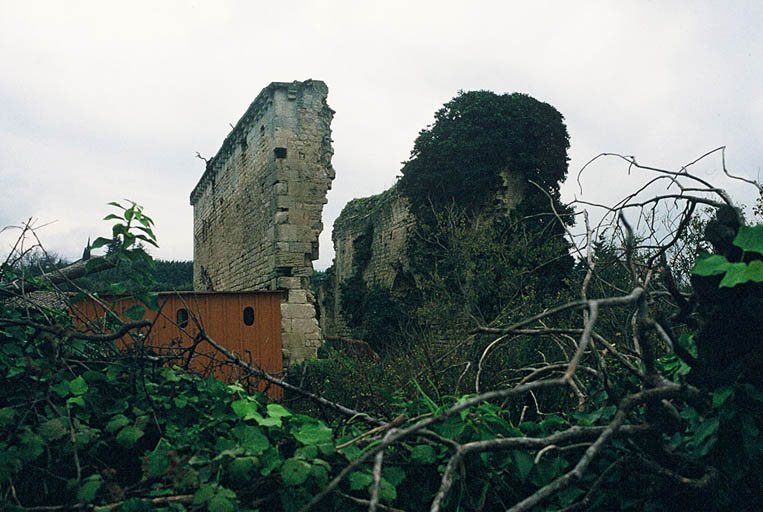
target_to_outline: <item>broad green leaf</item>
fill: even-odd
[[[93,477],[84,482],[77,492],[77,499],[85,503],[91,503],[95,498],[97,492],[102,485],[102,481],[100,475],[97,475]]]
[[[128,425],[123,428],[119,433],[116,438],[116,443],[125,448],[130,448],[134,446],[138,439],[140,439],[144,434],[144,432],[135,426]]]
[[[209,512],[232,512],[236,510],[236,506],[227,498],[220,495],[216,495],[208,502],[207,506]]]
[[[283,481],[286,485],[296,486],[302,484],[307,478],[310,473],[310,464],[300,459],[290,458],[285,461],[281,469],[281,474]]]
[[[350,462],[356,459],[360,456],[362,452],[361,452],[360,448],[358,448],[356,444],[352,444],[343,448],[339,450]]]
[[[255,467],[258,461],[257,457],[237,457],[231,461],[228,467],[228,472],[233,480],[243,483],[248,481],[251,477],[250,473]]]
[[[725,386],[718,389],[713,393],[713,407],[716,408],[723,404],[734,392],[733,387],[729,386]]]
[[[108,433],[113,433],[120,429],[129,423],[129,419],[125,416],[121,414],[116,414],[118,415],[113,416],[111,420],[106,424],[105,431]]]
[[[512,456],[517,468],[520,481],[524,483],[528,476],[534,465],[534,460],[532,456],[527,453],[523,451],[517,450],[512,451]]]
[[[194,505],[199,505],[204,503],[212,499],[216,494],[216,486],[212,485],[203,485],[198,489],[194,495],[192,503]]]
[[[68,430],[66,421],[59,418],[46,421],[38,426],[38,432],[42,438],[49,442],[57,440],[63,437],[67,434]]]
[[[163,379],[167,382],[177,382],[181,381],[181,377],[171,368],[163,368],[161,374]]]
[[[384,478],[382,478],[380,482],[379,492],[379,496],[381,500],[388,503],[393,502],[396,498],[396,489],[394,485],[393,485]]]
[[[421,464],[432,464],[436,461],[434,450],[431,445],[418,445],[413,447],[411,451],[411,459]]]
[[[265,451],[260,458],[262,466],[259,473],[263,476],[268,476],[273,470],[282,465],[283,459],[279,454],[277,449],[274,447]]]
[[[382,475],[389,482],[393,485],[396,486],[402,482],[406,477],[406,473],[402,468],[395,466],[390,466],[388,467],[384,467]]]
[[[101,382],[106,381],[106,376],[103,372],[99,371],[87,370],[82,375],[86,381],[86,382],[91,383]]]
[[[0,428],[4,427],[12,422],[16,414],[15,410],[9,407],[0,409]]]
[[[736,246],[741,248],[746,252],[755,252],[763,255],[763,224],[759,224],[755,226],[740,226],[737,234],[732,243]]]
[[[21,459],[28,462],[34,460],[43,453],[44,440],[40,436],[29,431],[28,431],[21,434],[21,444],[18,453]]]
[[[682,333],[678,339],[678,343],[694,357],[696,358],[698,356],[696,344],[694,340],[694,333]]]
[[[312,423],[304,425],[296,432],[294,433],[294,437],[299,441],[306,445],[311,444],[317,444],[331,440],[332,430],[326,426],[321,422],[316,423]]]
[[[116,295],[121,295],[127,292],[127,288],[124,284],[120,283],[112,283],[110,284],[109,285],[109,290],[111,294]]]
[[[86,404],[83,398],[78,396],[74,397],[72,397],[68,399],[67,398],[67,403],[71,405],[77,405],[85,409],[86,405]]]
[[[272,426],[281,427],[281,418],[286,417],[292,416],[292,413],[285,408],[279,404],[268,404],[267,406],[268,420],[275,420],[275,422]],[[260,425],[265,426],[270,426],[272,425],[266,425],[264,419],[263,421],[257,420]]]
[[[236,415],[243,420],[247,420],[255,418],[256,416],[260,416],[257,411],[257,403],[247,399],[241,399],[235,401],[231,403],[231,407]]]
[[[349,479],[351,490],[359,490],[367,488],[372,482],[373,478],[371,474],[363,472],[358,471],[350,474]]]
[[[728,270],[718,286],[720,288],[732,288],[737,285],[746,283],[748,281],[763,281],[763,262],[757,261],[752,262],[757,264],[751,269],[747,263],[731,263]]]
[[[141,305],[136,304],[126,310],[124,314],[128,319],[136,321],[142,319],[146,311],[145,307]]]
[[[80,396],[84,394],[88,389],[88,385],[82,376],[79,376],[73,380],[69,382],[69,389],[74,396]]]
[[[242,424],[238,424],[232,431],[233,434],[241,444],[241,446],[254,455],[259,455],[267,449],[271,445],[268,439],[257,426]]]
[[[309,445],[302,447],[295,450],[294,456],[298,458],[302,458],[307,460],[311,460],[317,457],[318,453],[318,448],[314,445]]]
[[[719,425],[719,418],[713,418],[704,421],[699,425],[695,432],[694,437],[694,443],[698,445],[707,438],[717,432]]]
[[[442,424],[437,427],[437,429],[442,436],[451,439],[456,439],[464,430],[466,426],[466,423],[460,416],[454,415],[447,418]]]
[[[50,387],[51,390],[55,392],[58,396],[62,398],[66,398],[70,393],[69,385],[69,381],[61,380],[56,384]]]
[[[730,264],[725,256],[716,254],[712,255],[703,255],[697,258],[695,265],[692,272],[697,275],[704,276],[719,275],[725,273],[728,269]]]
[[[266,427],[281,427],[282,423],[280,417],[263,417],[258,413],[254,413],[253,417],[258,425]]]
[[[319,443],[318,442],[317,446],[320,451],[323,455],[333,455],[336,451],[335,444],[331,441]]]
[[[316,481],[317,485],[321,487],[325,486],[328,482],[328,472],[327,468],[322,465],[314,464],[311,467],[310,473]]]
[[[152,311],[156,311],[159,309],[158,298],[158,294],[151,292],[147,292],[136,295],[136,298],[142,302],[148,309]]]
[[[104,246],[107,246],[112,243],[112,239],[105,238],[103,237],[98,237],[91,245],[91,249],[97,249]],[[95,260],[89,260],[88,263],[89,263]]]

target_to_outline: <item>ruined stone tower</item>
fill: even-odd
[[[315,313],[314,299],[309,289],[312,261],[318,258],[318,237],[323,228],[321,216],[327,193],[335,176],[331,163],[332,152],[330,124],[334,113],[326,103],[328,88],[322,81],[308,80],[302,82],[274,82],[262,90],[230,133],[215,156],[208,162],[205,172],[191,193],[190,201],[194,209],[194,289],[210,291],[285,290],[281,307],[283,352],[286,363],[314,357],[322,338]]]

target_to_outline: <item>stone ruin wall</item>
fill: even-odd
[[[370,256],[364,266],[363,280],[367,286],[378,285],[394,292],[408,286],[416,286],[411,280],[406,253],[408,241],[415,228],[415,219],[410,211],[407,199],[401,196],[395,185],[380,195],[350,201],[335,222],[332,235],[335,252],[334,268],[335,276],[333,290],[321,290],[320,304],[321,310],[321,326],[328,335],[351,336],[351,330],[344,320],[341,311],[341,284],[352,276],[358,263],[355,251],[356,240],[371,232]],[[507,215],[524,197],[527,184],[521,177],[505,170],[501,175],[501,183],[486,200],[481,215],[486,218]]]
[[[344,282],[354,274],[357,261],[355,252],[357,238],[370,235],[370,257],[364,267],[362,276],[366,285],[375,285],[394,290],[407,267],[405,252],[407,242],[414,225],[414,219],[409,209],[407,200],[399,195],[396,186],[382,193],[368,198],[356,199],[347,204],[334,224],[332,236],[335,252],[334,268],[336,285],[331,296],[332,304],[328,305],[322,304],[321,323],[328,333],[343,336],[351,336],[351,331],[344,321],[341,314],[341,294],[338,284]]]
[[[284,364],[315,356],[321,341],[321,332],[316,319],[315,302],[309,287],[313,259],[318,259],[318,237],[323,228],[321,216],[327,193],[335,176],[331,163],[332,153],[330,124],[334,113],[326,103],[328,88],[322,81],[308,80],[304,82],[272,83],[260,93],[227,137],[217,154],[208,162],[205,172],[191,194],[191,203],[194,208],[194,290],[208,291],[285,290],[281,305]]]

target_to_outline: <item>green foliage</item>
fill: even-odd
[[[705,254],[698,259],[693,270],[694,275],[704,276],[723,275],[719,286],[731,288],[737,285],[749,282],[763,283],[763,261],[757,259],[747,262],[731,262],[722,254]],[[747,253],[755,253],[763,256],[763,224],[752,227],[740,226],[737,234],[732,243],[743,250],[742,258]]]
[[[547,190],[555,190],[567,174],[567,153],[569,139],[562,115],[551,106],[519,93],[498,95],[489,91],[473,91],[460,93],[435,114],[435,124],[421,131],[414,144],[410,160],[404,165],[399,183],[401,192],[410,199],[411,207],[418,221],[428,225],[433,210],[439,211],[453,203],[474,215],[484,206],[483,202],[499,185],[499,173],[506,171],[534,181]]]

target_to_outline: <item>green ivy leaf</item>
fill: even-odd
[[[692,272],[693,274],[701,276],[707,276],[724,274],[728,269],[730,264],[724,255],[713,254],[715,255],[706,254],[698,257]]]
[[[713,393],[713,408],[717,408],[721,406],[734,392],[733,387],[729,386],[725,386],[718,389]]]
[[[522,483],[524,483],[528,476],[534,465],[534,461],[533,457],[524,451],[514,450],[512,453],[512,457],[517,467],[519,478]]]
[[[756,262],[761,264],[760,268],[758,266],[750,273],[750,267],[745,263],[731,263],[726,273],[719,285],[720,288],[727,287],[733,287],[737,285],[742,284],[751,280],[763,269],[763,262]],[[763,280],[763,273],[761,276],[761,280]]]
[[[64,420],[56,418],[47,421],[39,425],[38,432],[45,440],[49,442],[57,440],[65,436],[67,432],[67,425]]]
[[[699,446],[703,441],[712,435],[716,433],[719,427],[719,418],[713,418],[701,422],[695,432],[693,437],[695,445]]]
[[[411,459],[421,464],[432,464],[436,461],[434,450],[431,445],[418,445],[413,447],[411,451]]]
[[[69,382],[65,380],[63,380],[50,387],[51,390],[55,392],[58,396],[62,398],[66,398],[70,393]]]
[[[199,505],[205,503],[213,498],[216,494],[216,486],[212,485],[203,485],[198,489],[194,495],[192,503],[194,505]]]
[[[313,444],[317,444],[331,440],[332,430],[326,426],[321,422],[316,423],[312,423],[304,425],[296,432],[294,433],[294,437],[299,441],[306,445]]]
[[[43,453],[44,441],[40,436],[30,431],[28,431],[21,434],[20,438],[21,442],[18,453],[21,459],[28,462],[34,460]]]
[[[233,459],[228,467],[228,472],[233,480],[240,483],[244,483],[249,481],[251,477],[251,473],[257,464],[258,460],[256,457],[238,457]]]
[[[373,479],[372,475],[368,473],[357,471],[359,472],[354,472],[349,475],[349,479],[351,490],[360,490],[366,488],[372,483]]]
[[[146,311],[145,307],[141,305],[136,304],[131,307],[124,312],[125,317],[132,320],[136,321],[142,319]]]
[[[257,403],[247,399],[240,399],[242,400],[237,400],[231,403],[231,406],[235,414],[241,419],[245,421],[259,416],[261,417],[257,411]]]
[[[232,431],[233,434],[241,444],[241,446],[254,455],[259,455],[267,449],[271,445],[268,439],[259,428],[251,425],[243,424],[238,424]]]
[[[466,422],[459,416],[453,415],[446,419],[437,429],[442,436],[451,439],[456,439],[464,430],[466,426]]]
[[[310,473],[313,477],[318,485],[321,487],[325,486],[328,482],[328,472],[327,468],[322,465],[316,464],[311,466]]]
[[[78,396],[76,397],[72,397],[67,400],[67,403],[71,405],[77,405],[85,409],[86,405],[86,404],[83,398]]]
[[[76,396],[80,396],[84,394],[88,389],[88,385],[85,380],[82,376],[79,376],[73,380],[69,382],[69,389],[72,394]]]
[[[358,448],[356,444],[352,444],[345,447],[338,451],[346,457],[349,462],[351,462],[356,459],[360,456],[362,452],[361,452],[360,448]]]
[[[131,448],[136,444],[137,440],[141,438],[144,434],[144,432],[135,426],[128,426],[123,427],[117,436],[116,439],[117,444],[124,448]]]
[[[290,458],[285,461],[281,469],[281,474],[284,484],[294,486],[303,484],[310,473],[310,464],[302,460],[294,458]]]
[[[318,453],[318,448],[314,445],[309,445],[302,447],[295,450],[294,456],[298,458],[302,458],[306,460],[311,460],[317,457]]]
[[[220,495],[215,495],[208,503],[208,512],[232,512],[236,510],[236,506],[229,499],[225,497]]]
[[[397,466],[390,466],[384,468],[382,474],[384,478],[394,486],[398,485],[406,478],[406,474],[404,470]]]
[[[387,479],[382,478],[380,482],[379,493],[380,499],[388,503],[393,502],[396,498],[396,487],[386,480]]]
[[[0,409],[0,428],[4,428],[4,427],[12,422],[16,414],[15,410],[9,407]]]
[[[755,226],[740,226],[736,236],[732,243],[746,252],[755,252],[763,255],[763,224],[759,224]]]
[[[267,404],[267,411],[269,416],[278,417],[288,417],[292,416],[292,413],[282,406],[278,404]]]
[[[95,498],[97,492],[103,483],[100,475],[94,475],[84,482],[77,492],[77,499],[85,503],[91,503]]]
[[[129,419],[125,416],[121,414],[116,414],[118,415],[113,416],[111,420],[106,424],[105,431],[108,433],[113,433],[120,429],[129,423]]]

